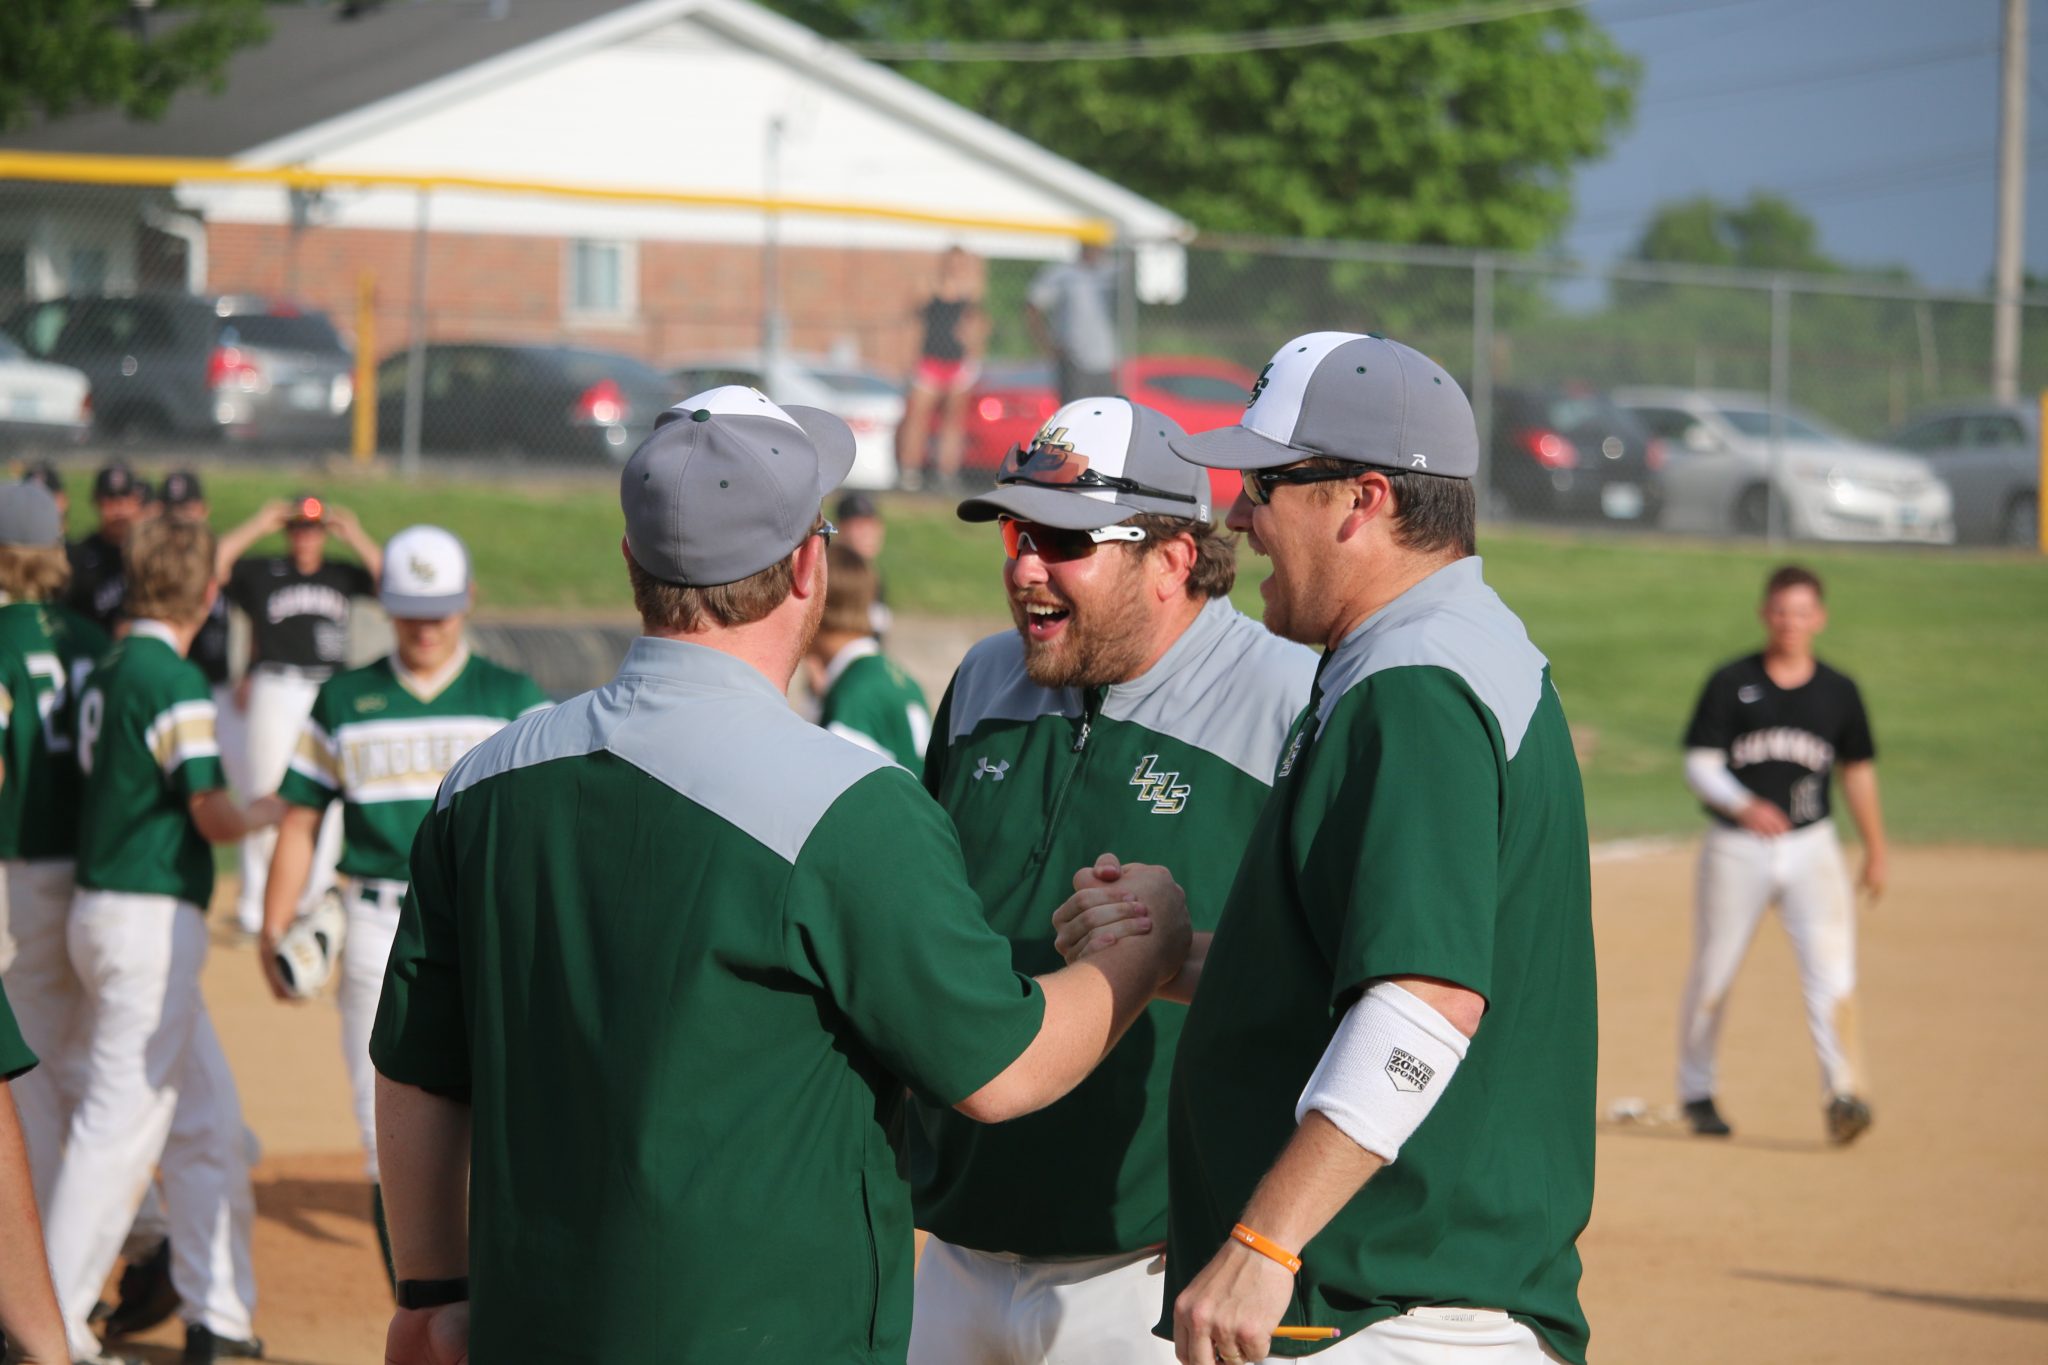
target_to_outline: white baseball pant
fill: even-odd
[[[1855,978],[1854,897],[1832,822],[1824,820],[1772,839],[1737,828],[1715,827],[1705,838],[1698,867],[1693,955],[1680,1018],[1679,1096],[1686,1102],[1713,1097],[1716,1085],[1716,1050],[1729,992],[1764,911],[1775,901],[1796,955],[1809,1030],[1819,1062],[1824,1091],[1829,1095],[1858,1093],[1860,1081],[1853,1004]]]
[[[75,890],[73,860],[9,860],[5,865],[5,884],[11,931],[17,946],[12,964],[4,971],[4,984],[23,1037],[41,1064],[10,1086],[19,1110],[38,1205],[47,1209],[71,1115],[83,1088],[86,1070],[82,1039],[76,1036],[83,1025],[84,995],[69,956],[66,925]]]
[[[1160,1314],[1163,1278],[1157,1249],[1100,1258],[1050,1260],[976,1251],[928,1238],[916,1274],[909,1365],[1174,1365],[1173,1344],[1151,1334]]]
[[[159,1167],[174,1249],[171,1273],[185,1319],[226,1337],[249,1339],[256,1292],[248,1244],[253,1210],[238,1095],[199,988],[208,939],[197,907],[162,896],[81,890],[74,903],[66,936],[85,999],[87,1071],[45,1221],[52,1272],[74,1357],[91,1358],[100,1351],[87,1318],[126,1238],[154,1166]]]
[[[347,924],[340,961],[337,1000],[341,1016],[342,1049],[352,1091],[353,1106],[366,1159],[366,1171],[372,1181],[380,1179],[375,1132],[375,1070],[368,1050],[385,972],[398,925],[405,883],[351,879],[345,888]]]
[[[274,793],[281,784],[323,681],[318,676],[289,669],[259,666],[251,671],[247,710],[242,717],[247,758],[245,800]],[[236,912],[238,927],[251,934],[262,928],[264,893],[277,835],[274,827],[256,831],[241,840],[239,855],[241,883]],[[312,868],[300,900],[300,910],[308,909],[334,884],[341,847],[341,813],[339,803],[330,803],[320,826]]]
[[[1482,1362],[1486,1365],[1548,1365],[1561,1360],[1530,1327],[1499,1310],[1420,1306],[1400,1316],[1382,1320],[1307,1357],[1318,1365],[1451,1365],[1455,1362]]]

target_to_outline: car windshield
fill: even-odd
[[[25,358],[25,353],[6,335],[0,333],[0,360],[16,360]]]
[[[563,350],[557,353],[562,372],[571,384],[584,387],[609,379],[617,383],[665,393],[675,387],[671,380],[644,363],[631,357],[601,351]]]
[[[1039,362],[1000,362],[986,367],[978,386],[984,389],[1035,388],[1051,388],[1054,382],[1052,366]]]
[[[1725,408],[1721,410],[1723,417],[1744,436],[1768,439],[1773,433],[1773,416],[1768,410]],[[1783,413],[1783,434],[1786,438],[1842,444],[1845,438],[1809,419],[1793,413]]]
[[[345,349],[330,322],[319,313],[293,315],[237,314],[223,319],[220,340],[223,345],[246,345],[283,350],[337,352]]]
[[[853,398],[891,397],[900,396],[901,390],[897,385],[880,376],[857,370],[818,368],[813,367],[809,372],[814,379],[840,397]]]

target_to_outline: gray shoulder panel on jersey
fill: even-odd
[[[1077,688],[1049,689],[1031,682],[1024,668],[1023,641],[1014,629],[978,641],[965,655],[952,680],[947,743],[955,743],[989,720],[1028,721],[1044,714],[1081,715],[1082,701]]]
[[[1379,671],[1410,666],[1441,667],[1458,675],[1495,717],[1509,760],[1515,756],[1541,698],[1547,660],[1530,641],[1522,622],[1484,581],[1479,557],[1467,557],[1437,571],[1361,624],[1341,643],[1325,669],[1317,721],[1319,734],[1344,694]]]
[[[1107,689],[1103,717],[1135,724],[1212,754],[1269,786],[1290,728],[1308,702],[1318,660],[1314,650],[1280,638],[1221,598],[1210,601],[1194,622],[1143,677]]]
[[[634,643],[616,678],[609,684],[514,722],[463,757],[445,778],[436,807],[445,807],[454,795],[499,774],[556,760],[608,751],[694,803],[726,820],[792,864],[820,820],[847,789],[872,772],[893,766],[887,758],[869,752],[800,719],[762,674],[717,650],[644,636]]]

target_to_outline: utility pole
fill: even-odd
[[[2026,147],[2027,54],[2028,0],[2004,0],[2001,73],[1998,193],[1995,262],[1995,289],[1992,388],[1996,400],[2009,403],[2017,399],[2020,343],[2020,312]]]

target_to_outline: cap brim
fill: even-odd
[[[1112,500],[1085,492],[1023,484],[1007,484],[959,503],[956,514],[965,522],[987,522],[1003,515],[1059,529],[1092,530],[1119,523],[1137,515],[1150,514],[1194,520],[1195,505],[1119,492]]]
[[[819,467],[819,503],[842,484],[852,469],[856,458],[856,443],[850,427],[838,416],[822,409],[795,405],[782,405],[782,410],[803,429],[817,454]]]
[[[441,619],[467,611],[471,604],[471,593],[466,589],[458,594],[413,595],[391,592],[379,593],[379,603],[391,617],[401,619]]]
[[[1315,457],[1315,452],[1299,449],[1260,434],[1242,425],[1232,425],[1204,432],[1173,437],[1167,442],[1175,455],[1188,462],[1205,467],[1238,470],[1268,468],[1292,464]]]

